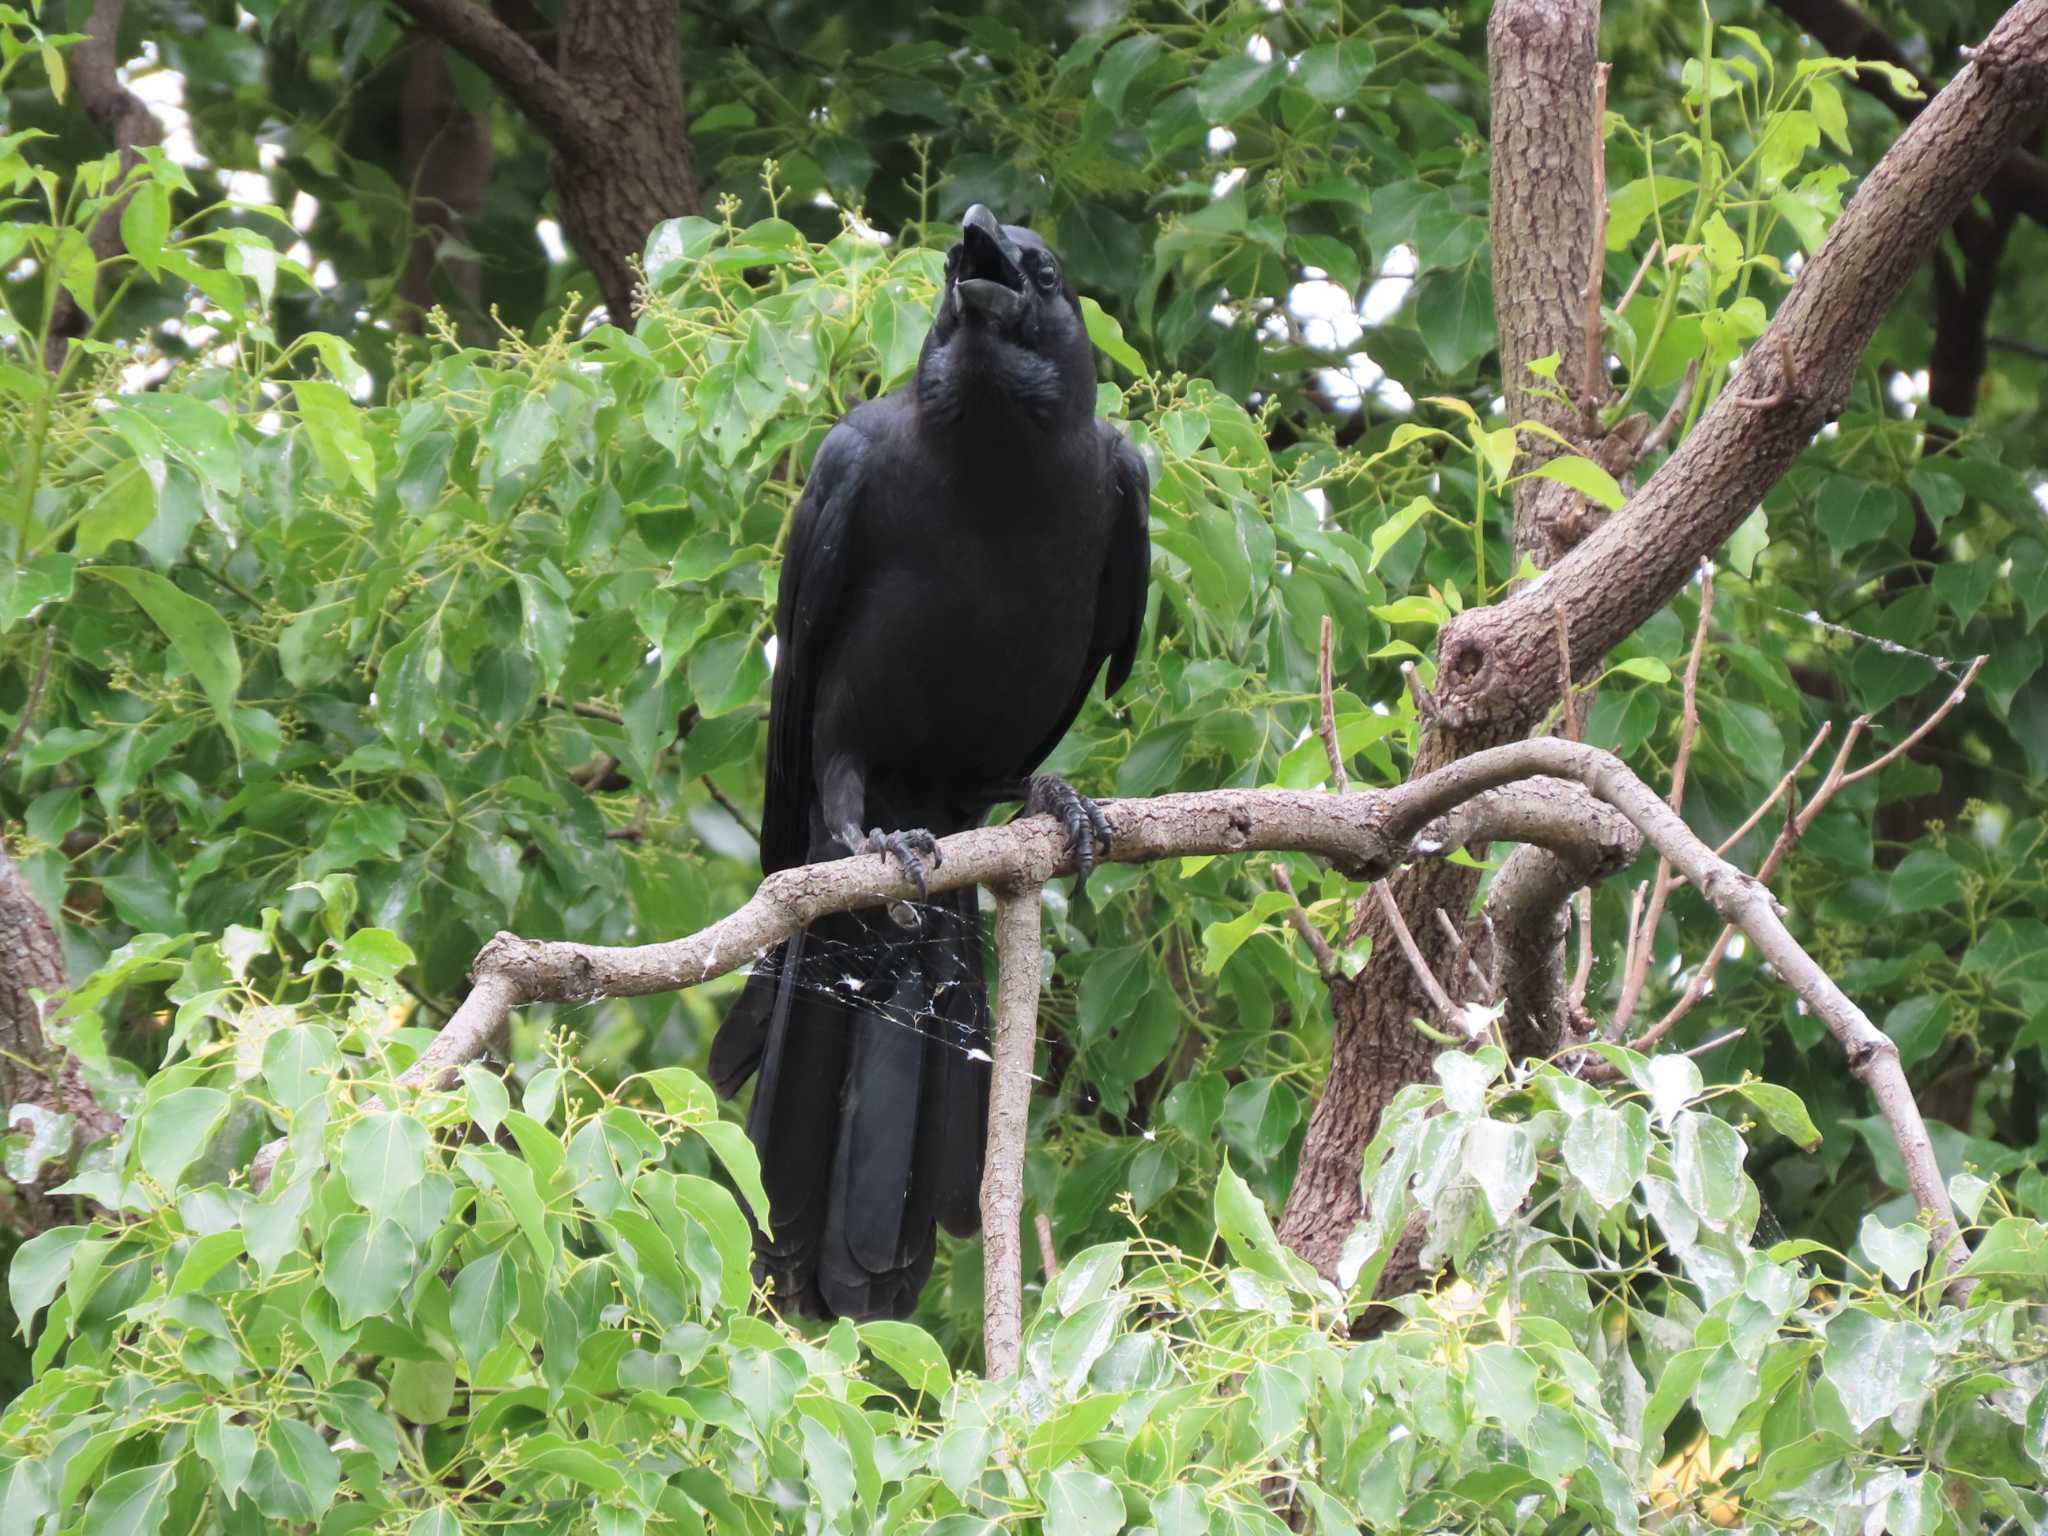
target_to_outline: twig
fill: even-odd
[[[1568,617],[1564,608],[1560,604],[1554,608],[1557,633],[1560,673],[1560,696],[1565,739],[1577,742],[1583,738],[1577,713],[1576,692],[1571,652]]]
[[[1284,913],[1311,953],[1319,975],[1326,981],[1334,980],[1340,973],[1340,966],[1334,953],[1299,898],[1286,867],[1277,862],[1270,867],[1273,884],[1291,899],[1292,904]]]
[[[1671,405],[1665,414],[1639,445],[1636,454],[1637,462],[1660,449],[1671,437],[1685,416],[1697,384],[1699,365],[1696,358],[1689,361]]]
[[[1016,1374],[1021,1353],[1022,1295],[1020,1225],[1023,1200],[1023,1171],[1040,981],[1040,888],[1034,884],[997,891],[998,992],[985,1166],[981,1192],[981,1212],[984,1236],[984,1350],[987,1379],[1000,1380]]]
[[[1770,409],[1784,404],[1790,395],[1796,376],[1783,331],[1773,330],[1769,337],[1777,357],[1779,368],[1778,381],[1767,395],[1753,397],[1731,392],[1728,397],[1733,404],[1756,409]]]
[[[570,700],[558,694],[542,694],[540,701],[546,707],[566,710],[581,717],[599,720],[616,725],[624,725],[622,712],[608,706],[582,700]]]
[[[1736,1028],[1689,1048],[1678,1054],[1690,1057],[1699,1057],[1742,1037],[1748,1032],[1746,1026]]]
[[[1832,721],[1823,723],[1793,766],[1780,779],[1768,796],[1755,807],[1748,817],[1715,847],[1716,855],[1724,855],[1754,828],[1780,799],[1788,792],[1832,732]]]
[[[1652,266],[1664,249],[1662,237],[1656,237],[1645,254],[1637,270],[1620,299],[1614,307],[1617,314],[1623,313],[1636,294]]]
[[[1385,880],[1372,882],[1381,909],[1414,975],[1443,1021],[1464,1031],[1457,1009],[1421,953]]]
[[[1034,1222],[1043,1271],[1048,1282],[1057,1279],[1061,1267],[1055,1250],[1051,1222],[1043,1210],[1035,1213]]]
[[[1494,994],[1493,982],[1480,967],[1461,933],[1443,908],[1439,906],[1434,911],[1434,917],[1456,955],[1462,960],[1482,999],[1492,1002]]]
[[[1697,701],[1699,672],[1709,628],[1714,594],[1712,564],[1702,564],[1699,609],[1693,641],[1683,677],[1680,733],[1667,803],[1681,814],[1686,780],[1699,725]],[[1627,951],[1622,991],[1608,1033],[1609,1038],[1617,1038],[1625,1031],[1645,985],[1660,923],[1673,884],[1669,860],[1660,856],[1654,872],[1648,904],[1632,948]]]
[[[1321,619],[1319,653],[1319,684],[1320,706],[1319,728],[1337,793],[1349,792],[1349,780],[1339,743],[1334,713],[1332,658],[1332,620],[1326,613]]]
[[[761,836],[760,830],[730,798],[716,784],[708,773],[701,776],[700,780],[716,803],[758,844]]]
[[[1601,294],[1605,272],[1605,242],[1608,219],[1604,145],[1604,126],[1610,64],[1602,62],[1595,67],[1590,155],[1592,228],[1589,272],[1581,292],[1584,347],[1580,413],[1589,432],[1596,427],[1599,410],[1608,392],[1602,342]]]
[[[1568,994],[1570,1004],[1574,1011],[1583,1010],[1590,983],[1594,957],[1592,938],[1593,918],[1593,897],[1590,889],[1583,888],[1575,894],[1575,906],[1577,917],[1577,958]]]
[[[1847,759],[1869,723],[1868,715],[1854,718],[1823,782],[1804,807],[1791,807],[1784,827],[1757,872],[1757,879],[1768,884],[1799,839],[1839,790],[1885,767],[1926,736],[1961,700],[1989,657],[1978,656],[1936,710],[1902,741],[1868,765],[1851,773],[1845,771]],[[1734,934],[1733,925],[1725,926],[1678,1000],[1656,1024],[1628,1044],[1632,1050],[1646,1050],[1663,1039],[1702,1000]],[[1714,851],[1721,855],[1754,826],[1768,806],[1784,795],[1829,733],[1825,725],[1762,807]]]

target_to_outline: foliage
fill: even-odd
[[[842,1324],[811,1338],[752,1312],[745,1202],[763,1203],[752,1149],[688,1070],[662,1067],[605,1090],[562,1051],[520,1083],[476,1066],[448,1093],[392,1087],[429,1033],[397,1024],[404,942],[375,928],[326,944],[287,998],[251,982],[278,937],[274,914],[172,963],[141,942],[85,990],[158,969],[174,993],[215,999],[122,1134],[73,1184],[112,1215],[40,1234],[23,1248],[8,1282],[17,1313],[36,1327],[38,1381],[0,1417],[0,1516],[9,1532],[544,1531],[994,1530],[1279,1532],[1290,1501],[1321,1532],[1388,1527],[1634,1531],[1651,1515],[1927,1533],[2046,1519],[2048,1228],[2011,1215],[1983,1180],[1959,1179],[1957,1197],[1991,1229],[1968,1267],[1979,1286],[1965,1308],[1918,1280],[1927,1233],[1869,1218],[1853,1255],[1808,1242],[1753,1245],[1757,1202],[1731,1104],[1806,1140],[1813,1131],[1792,1094],[1747,1082],[1710,1090],[1691,1061],[1611,1052],[1628,1076],[1605,1094],[1545,1064],[1507,1074],[1500,1052],[1450,1053],[1389,1121],[1364,1171],[1383,1218],[1355,1251],[1363,1296],[1388,1238],[1418,1209],[1458,1277],[1366,1343],[1347,1338],[1345,1300],[1276,1243],[1257,1195],[1226,1167],[1212,1197],[1222,1250],[1210,1261],[1162,1244],[1124,1201],[1125,1237],[1075,1254],[1043,1296],[1018,1377],[997,1384],[955,1371],[932,1336],[909,1323]],[[227,1177],[274,1124],[291,1147],[260,1197]]]

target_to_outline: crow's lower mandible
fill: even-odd
[[[1106,694],[1120,688],[1132,666],[1147,603],[1149,475],[1120,432],[1095,417],[1095,363],[1076,295],[1044,241],[976,206],[966,214],[912,386],[855,408],[823,440],[797,509],[781,574],[761,849],[765,872],[866,850],[892,855],[920,888],[938,836],[979,824],[993,805],[1015,799],[1063,820],[1085,877],[1107,835],[1099,811],[1062,782],[1033,772],[1063,737],[1107,661]],[[759,1072],[748,1123],[770,1202],[771,1232],[757,1236],[758,1267],[782,1305],[827,1318],[908,1315],[932,1267],[937,1223],[962,1236],[977,1230],[988,1091],[988,1015],[975,891],[944,893],[918,912],[861,912],[821,919],[756,968],[713,1043],[711,1078],[725,1096]]]

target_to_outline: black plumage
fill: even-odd
[[[1107,662],[1106,693],[1120,688],[1132,666],[1146,605],[1148,477],[1141,458],[1117,430],[1094,416],[1095,368],[1077,299],[1042,240],[975,207],[966,216],[912,387],[855,408],[824,439],[791,527],[779,588],[761,860],[767,872],[883,846],[917,872],[930,838],[977,825],[997,802],[1019,798],[1062,814],[1085,859],[1100,816],[1062,784],[1028,777],[1060,741]],[[819,1316],[901,1316],[911,1311],[931,1268],[937,1223],[962,1236],[977,1230],[988,1088],[988,1012],[975,892],[940,895],[912,931],[877,910],[824,918],[757,967],[712,1046],[712,1081],[727,1096],[759,1070],[748,1126],[771,1202],[771,1232],[757,1239],[758,1263],[782,1302]]]

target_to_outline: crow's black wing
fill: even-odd
[[[1114,524],[1100,577],[1093,629],[1087,658],[1068,704],[1023,771],[1028,774],[1054,750],[1078,714],[1104,661],[1109,662],[1103,696],[1113,696],[1127,679],[1135,660],[1147,604],[1149,577],[1149,475],[1142,457],[1118,429],[1100,420],[1095,427],[1107,440]]]
[[[820,447],[795,514],[781,570],[776,619],[777,651],[772,690],[761,843],[763,872],[772,872],[804,863],[809,852],[810,815],[816,792],[812,747],[816,689],[822,669],[821,647],[829,639],[844,590],[855,506],[861,493],[870,439],[849,420],[834,426]]]

